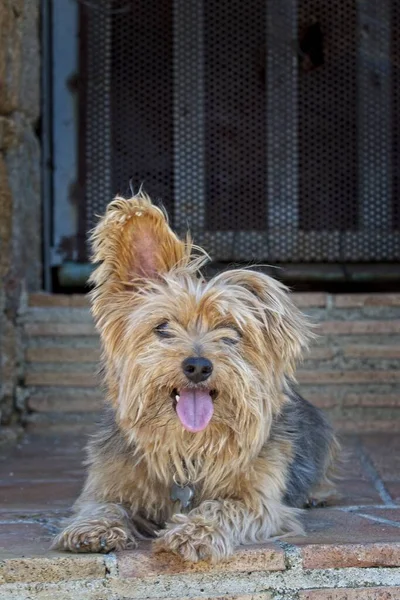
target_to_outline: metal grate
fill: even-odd
[[[217,0],[208,0],[204,5],[204,54],[205,76],[204,102],[205,108],[206,228],[212,231],[264,230],[267,225],[267,214],[266,115],[265,49],[266,5],[265,0],[253,0],[249,11],[249,5],[241,0],[232,0],[224,2]]]
[[[400,232],[400,121],[398,109],[400,105],[400,38],[399,34],[400,26],[400,0],[394,0],[392,10],[392,24],[391,33],[392,55],[392,96],[393,118],[393,144],[392,148],[393,156],[393,170],[392,207],[393,229]]]
[[[179,232],[191,227],[196,242],[205,245],[215,260],[314,262],[396,261],[400,259],[400,131],[397,106],[400,100],[400,46],[397,33],[400,23],[400,0],[341,0],[335,3],[328,0],[252,0],[251,4],[235,0],[135,0],[100,0],[95,3],[81,1],[82,66],[84,127],[82,143],[84,200],[82,226],[89,229],[114,193],[128,193],[130,179],[136,188],[143,182],[146,190],[166,205]]]
[[[299,0],[298,31],[300,54],[298,82],[299,198],[299,229],[303,231],[355,231],[358,225],[357,206],[357,154],[356,105],[357,99],[356,80],[357,76],[356,65],[357,58],[356,47],[357,31],[355,1],[333,2],[310,0]]]

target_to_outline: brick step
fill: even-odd
[[[100,344],[94,347],[80,346],[75,345],[72,347],[56,345],[36,347],[27,347],[25,354],[26,361],[30,363],[62,363],[66,362],[71,363],[75,362],[98,363],[101,355]],[[329,361],[339,355],[350,358],[400,358],[400,345],[386,344],[365,344],[360,343],[343,346],[330,346],[312,347],[306,356],[306,360],[312,360]]]
[[[90,412],[102,409],[105,395],[96,388],[75,388],[50,387],[41,389],[26,390],[28,410],[36,412]],[[309,390],[305,385],[299,391],[311,402],[320,408],[326,409],[364,407],[391,408],[400,406],[400,395],[396,393],[384,393],[348,392],[341,387],[340,392],[334,392],[330,393],[325,390],[316,391],[314,387]]]
[[[79,389],[60,388],[50,391],[44,390],[28,393],[27,398],[27,407],[29,411],[40,413],[88,413],[100,411],[102,409],[105,395],[100,394],[97,390]]]
[[[334,414],[338,411],[324,410],[329,421],[340,435],[354,433],[364,433],[362,434],[381,432],[400,433],[400,416],[398,406],[395,411],[385,410],[372,410],[370,415],[364,410],[354,409],[347,411],[347,414]],[[96,430],[96,426],[99,421],[100,413],[96,411],[88,412],[65,413],[57,412],[30,413],[24,416],[23,422],[27,432],[50,435],[55,434],[68,434],[76,435],[80,433],[89,433]]]
[[[293,294],[294,302],[316,322],[319,335],[298,372],[300,391],[328,413],[331,419],[343,430],[352,431],[360,427],[369,431],[375,426],[377,430],[398,428],[399,421],[395,410],[400,404],[400,294],[354,294],[334,295],[307,293]],[[29,306],[22,318],[25,332],[25,384],[28,389],[27,409],[30,413],[27,427],[71,427],[73,423],[89,421],[101,405],[100,378],[97,374],[101,352],[99,338],[91,318],[87,297],[76,295],[60,295],[34,294],[29,297]],[[54,415],[58,415],[59,426]]]
[[[28,363],[91,363],[96,364],[99,362],[101,353],[100,347],[95,348],[79,347],[61,347],[53,347],[27,348],[25,354],[25,358]]]
[[[297,373],[297,381],[301,384],[317,384],[321,385],[338,384],[381,383],[396,383],[400,382],[400,371],[396,370],[373,371],[369,370],[364,371],[327,370],[309,371],[299,370]],[[25,377],[25,385],[32,387],[37,386],[87,387],[96,387],[102,381],[95,371],[89,370],[74,371],[63,369],[61,364],[61,368],[57,370],[30,370],[28,367]]]
[[[320,335],[333,335],[337,336],[348,335],[370,335],[385,334],[389,336],[400,334],[400,319],[389,319],[383,320],[369,319],[348,321],[344,320],[320,321],[316,327],[316,332]],[[25,335],[36,337],[74,336],[78,335],[89,336],[93,336],[97,335],[94,325],[89,317],[85,320],[73,322],[65,314],[65,323],[60,320],[49,321],[43,322],[36,320],[27,321],[24,326]]]
[[[23,423],[27,432],[32,433],[49,435],[60,434],[71,434],[75,435],[89,433],[95,430],[100,417],[100,412],[69,412],[61,414],[60,412],[32,413],[24,415]]]
[[[340,294],[334,295],[323,293],[305,292],[299,293],[293,292],[292,297],[296,305],[302,308],[312,307],[325,308],[351,308],[376,306],[395,307],[400,307],[400,293],[375,293],[353,294]],[[57,307],[81,308],[89,306],[89,300],[87,295],[75,294],[68,295],[60,294],[48,294],[44,292],[30,294],[28,300],[28,306],[44,308]]]
[[[27,406],[30,413],[24,418],[29,431],[42,432],[62,432],[71,433],[76,425],[78,431],[93,429],[104,406],[104,397],[95,390],[84,388],[53,388],[50,393],[44,389],[34,391],[29,394],[27,400]],[[395,394],[348,394],[341,397],[331,394],[313,392],[303,395],[308,399],[323,410],[336,428],[343,432],[358,432],[360,429],[365,432],[382,431],[400,432],[400,397]]]

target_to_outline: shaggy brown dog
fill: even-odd
[[[295,393],[290,385],[295,366],[310,338],[310,329],[305,319],[293,305],[284,286],[268,276],[249,270],[231,270],[206,281],[198,273],[205,255],[194,257],[191,241],[181,242],[169,228],[165,215],[143,193],[128,200],[116,197],[93,232],[94,262],[99,264],[93,275],[92,310],[102,339],[104,370],[110,408],[89,447],[89,474],[82,493],[74,507],[74,516],[55,541],[55,547],[75,552],[100,552],[134,547],[138,539],[155,535],[154,549],[174,552],[193,562],[206,557],[216,561],[229,556],[237,545],[264,541],[273,537],[302,532],[297,513],[311,498],[323,500],[330,492],[329,474],[337,446],[333,433],[318,410]]]

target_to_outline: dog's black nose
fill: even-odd
[[[213,366],[211,361],[205,358],[201,357],[189,357],[182,362],[182,368],[184,373],[188,379],[194,383],[199,383],[204,381],[209,378],[213,370]]]

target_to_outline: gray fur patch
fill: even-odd
[[[333,439],[333,430],[323,415],[322,412],[290,388],[290,399],[273,425],[271,431],[271,439],[290,439],[293,446],[294,456],[289,468],[286,493],[284,499],[287,505],[295,507],[302,507],[308,502],[311,489],[322,480],[325,474],[327,460]]]

